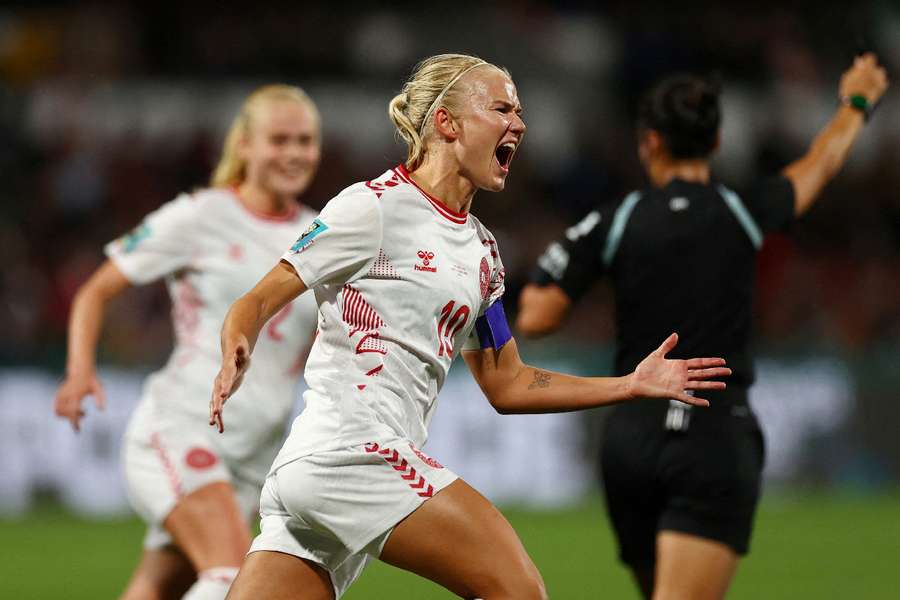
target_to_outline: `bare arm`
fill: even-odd
[[[55,396],[55,411],[58,416],[68,419],[76,431],[80,431],[80,419],[85,415],[80,406],[86,395],[94,395],[96,406],[100,409],[105,408],[105,394],[96,373],[96,350],[108,302],[123,292],[131,284],[111,260],[106,260],[78,290],[74,299],[68,322],[68,345],[66,375]]]
[[[221,332],[222,366],[215,380],[210,407],[210,425],[216,425],[220,433],[224,430],[222,413],[225,402],[239,387],[250,363],[250,356],[263,326],[287,304],[308,289],[290,264],[281,261],[257,283],[253,289],[233,303],[226,316]]]
[[[552,284],[544,286],[539,286],[535,284],[526,284],[521,293],[519,303],[519,310],[516,322],[516,329],[527,337],[536,337],[552,333],[561,325],[571,308],[572,302],[568,295],[558,285]]]
[[[792,182],[795,193],[795,215],[802,215],[811,207],[823,188],[838,172],[845,162],[851,147],[865,123],[863,112],[843,104],[831,120],[815,138],[806,154],[785,168],[783,174]],[[854,63],[842,76],[838,92],[842,99],[857,95],[865,97],[871,107],[882,97],[888,85],[886,73],[878,64],[874,54],[868,53],[855,59]]]
[[[724,367],[725,361],[719,358],[710,358],[683,360],[669,360],[664,357],[677,343],[677,334],[672,334],[660,347],[641,362],[633,373],[623,377],[579,377],[547,371],[522,363],[514,338],[498,350],[463,351],[463,357],[492,406],[501,414],[563,412],[603,406],[640,398],[670,398],[698,406],[708,406],[708,401],[688,394],[686,390],[725,389],[725,383],[705,380],[731,375],[730,369]]]

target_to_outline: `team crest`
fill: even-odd
[[[481,296],[483,300],[487,300],[489,295],[490,271],[486,257],[482,257],[479,270],[479,279]]]
[[[202,470],[212,467],[219,461],[216,455],[207,449],[199,447],[194,447],[188,451],[185,457],[185,462],[191,467],[195,469]]]
[[[315,237],[329,229],[327,225],[316,217],[310,225],[301,235],[291,247],[291,252],[298,253],[302,252],[311,245]]]

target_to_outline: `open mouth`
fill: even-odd
[[[504,170],[508,170],[516,150],[516,144],[512,142],[507,142],[499,146],[495,152],[495,156],[500,166]]]

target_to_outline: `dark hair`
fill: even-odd
[[[717,80],[684,74],[679,74],[666,78],[655,85],[641,100],[638,112],[638,128],[655,130],[660,133],[673,159],[707,158],[715,148],[721,117],[719,101],[721,86]]]

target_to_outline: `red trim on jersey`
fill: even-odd
[[[245,200],[240,194],[237,186],[229,186],[229,190],[237,200],[239,205],[248,213],[255,218],[265,221],[272,222],[285,222],[295,220],[300,211],[300,205],[296,202],[292,203],[287,210],[279,213],[268,213],[256,210],[248,205]]]
[[[455,223],[460,224],[464,224],[467,222],[468,212],[455,212],[438,199],[434,197],[420,187],[416,182],[412,180],[404,165],[400,164],[394,170],[403,180],[412,185],[423,195],[442,216]]]

